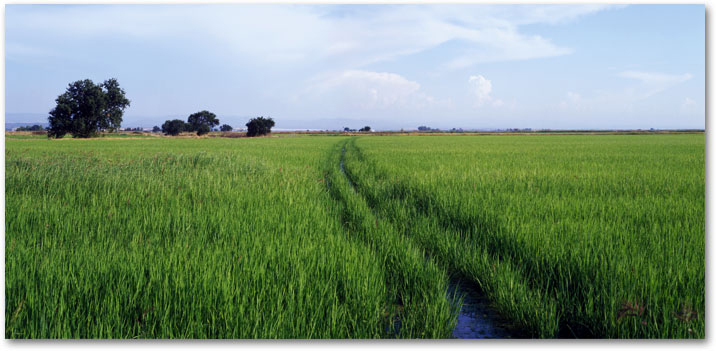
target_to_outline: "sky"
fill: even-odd
[[[91,79],[97,83],[116,77],[132,104],[125,112],[122,127],[149,127],[202,110],[214,111],[221,122],[240,128],[253,116],[271,116],[279,129],[337,129],[370,126],[377,130],[415,129],[423,125],[434,128],[493,129],[516,128],[549,129],[656,129],[705,128],[705,5],[351,5],[6,5],[5,32],[5,122],[44,122],[56,99],[74,80]]]

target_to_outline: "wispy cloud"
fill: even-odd
[[[299,120],[341,118],[377,121],[405,121],[398,127],[422,125],[506,127],[522,125],[551,127],[564,126],[601,126],[608,119],[618,126],[627,116],[651,122],[656,114],[666,121],[680,112],[700,125],[703,114],[703,6],[670,6],[638,7],[611,14],[612,5],[209,5],[89,5],[48,6],[6,5],[6,101],[12,111],[43,111],[72,79],[118,77],[134,102],[128,115],[181,114],[203,108],[235,115],[268,114],[282,120]],[[657,41],[650,40],[655,33],[667,30],[672,34]],[[663,47],[679,49],[677,56]],[[676,10],[681,14],[664,23]]]
[[[681,83],[685,82],[694,77],[690,73],[679,74],[670,74],[654,72],[632,71],[624,71],[619,74],[620,77],[635,79],[641,82],[640,87],[632,88],[628,91],[637,98],[647,98]]]
[[[521,33],[519,27],[526,24],[545,23],[559,23],[609,8],[609,6],[577,6],[561,5],[531,6],[442,6],[404,5],[371,7],[368,13],[358,10],[345,12],[342,7],[297,5],[293,6],[248,5],[232,6],[217,5],[209,6],[104,6],[20,7],[11,5],[14,14],[7,19],[7,29],[14,33],[24,33],[17,40],[36,35],[72,39],[118,37],[142,42],[164,37],[181,37],[190,42],[212,42],[223,51],[258,64],[298,64],[321,61],[340,66],[344,69],[356,69],[366,65],[420,52],[452,40],[463,40],[466,45],[458,57],[444,62],[444,68],[455,69],[468,67],[477,63],[508,60],[522,60],[568,54],[572,49],[559,46],[540,36]],[[336,9],[341,9],[341,15],[336,15]],[[14,36],[8,38],[8,42],[15,40]]]
[[[677,75],[653,72],[631,71],[624,71],[619,74],[621,77],[637,79],[645,83],[650,84],[674,84],[683,82],[688,80],[692,78],[692,75],[688,73],[680,74]]]
[[[583,95],[569,90],[557,105],[558,109],[562,111],[579,115],[591,114],[596,115],[600,114],[605,115],[621,113],[632,113],[634,109],[662,103],[655,95],[690,80],[694,77],[690,73],[678,74],[670,74],[658,72],[650,72],[629,70],[620,72],[615,76],[629,79],[625,85],[617,86],[612,90],[603,90]],[[688,113],[694,114],[698,112],[698,106],[694,100],[686,97],[677,105],[675,110],[683,114]],[[614,84],[620,84],[619,80],[615,79]]]

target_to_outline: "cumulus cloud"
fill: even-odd
[[[491,96],[492,88],[492,82],[481,75],[473,75],[469,77],[468,81],[475,99],[475,106],[482,106],[486,104],[490,104],[495,107],[503,106],[504,102],[499,99],[495,99]]]
[[[377,108],[384,108],[397,105],[405,105],[415,92],[419,90],[421,85],[416,82],[411,81],[397,74],[384,72],[375,72],[356,70],[349,70],[327,78],[314,87],[314,92],[322,95],[328,92],[345,91],[346,95],[360,102],[361,107],[370,109]]]
[[[6,56],[12,62],[27,62],[28,58],[48,56],[47,52],[60,52],[71,57],[59,64],[82,61],[81,70],[97,64],[119,72],[132,61],[136,68],[162,77],[140,85],[154,84],[156,91],[172,90],[182,96],[185,70],[195,74],[194,81],[221,83],[219,94],[207,89],[206,97],[181,98],[177,106],[188,100],[209,101],[225,109],[278,110],[290,118],[302,111],[304,116],[353,114],[390,116],[404,115],[448,118],[445,111],[455,100],[460,107],[454,109],[467,117],[477,106],[502,108],[493,112],[508,113],[515,100],[505,98],[507,103],[496,97],[502,91],[498,84],[481,75],[470,76],[466,71],[482,63],[552,57],[571,53],[573,49],[536,34],[544,26],[524,27],[537,24],[556,25],[608,9],[613,6],[570,5],[520,6],[482,5],[393,5],[377,6],[291,5],[268,5],[26,6],[8,5],[6,9]],[[106,52],[88,56],[86,49],[96,45],[122,53]],[[145,94],[136,97],[136,108],[157,100]],[[239,102],[225,103],[225,96],[239,96]],[[381,71],[403,66],[399,74]],[[445,70],[466,70],[453,74],[442,74]],[[421,77],[443,79],[437,84]],[[443,55],[428,55],[438,49]],[[467,76],[470,95],[463,80]],[[435,73],[423,67],[438,68]],[[446,81],[457,76],[459,81]]]
[[[447,103],[422,92],[420,84],[395,73],[357,70],[347,70],[340,72],[323,74],[313,78],[307,86],[294,100],[307,102],[316,101],[323,101],[346,108],[360,110],[413,110]]]
[[[491,82],[481,75],[473,76],[475,75],[469,77],[469,82],[471,85],[474,93],[477,100],[477,104],[480,105],[484,104],[484,102],[491,99],[490,94],[492,90],[492,86]]]

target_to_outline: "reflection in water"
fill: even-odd
[[[489,301],[473,286],[467,282],[463,281],[451,281],[449,295],[463,298],[463,304],[460,312],[458,316],[457,324],[453,332],[453,337],[461,339],[509,338],[518,337],[509,331],[501,318],[489,305]]]

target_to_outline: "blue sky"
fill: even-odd
[[[251,116],[272,116],[280,128],[333,129],[369,125],[376,129],[413,129],[420,125],[442,128],[550,128],[554,129],[669,128],[705,128],[705,10],[703,5],[327,5],[7,5],[5,34],[6,86],[6,122],[43,122],[56,99],[71,81],[88,78],[97,82],[116,77],[133,103],[125,112],[123,127],[158,125],[168,118],[181,117],[206,109],[216,113],[221,121],[240,128]]]

